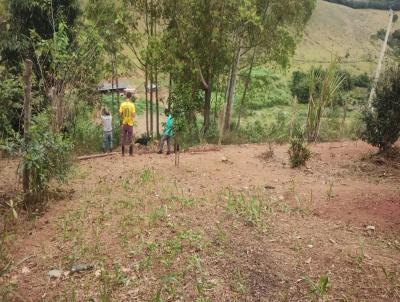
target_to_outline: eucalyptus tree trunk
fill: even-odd
[[[116,54],[114,54],[114,71],[113,69],[115,80],[116,85],[117,101],[117,110],[119,110],[120,104],[119,84],[118,72],[118,68]]]
[[[249,85],[251,80],[251,76],[255,61],[256,51],[256,47],[254,47],[251,61],[251,65],[250,65],[248,74],[245,80],[245,82],[243,94],[241,99],[240,106],[238,114],[238,119],[236,127],[236,130],[240,129],[241,117],[243,110],[244,103],[246,98]]]
[[[145,69],[145,81],[144,85],[145,93],[145,102],[146,112],[145,116],[146,124],[146,132],[148,138],[150,136],[149,131],[149,106],[148,101],[149,103],[148,96],[148,65],[146,62]]]
[[[226,99],[226,108],[224,124],[223,123],[225,132],[226,131],[230,130],[231,119],[235,92],[237,78],[238,72],[240,66],[241,52],[241,44],[242,42],[240,38],[239,42],[231,68],[230,78],[228,80],[228,87]]]
[[[155,93],[156,101],[156,127],[157,137],[159,140],[160,136],[159,117],[159,92],[158,73],[158,65],[156,62],[155,67],[155,81],[156,89]],[[154,35],[157,36],[157,22],[154,22]]]
[[[153,136],[154,130],[154,123],[153,119],[154,115],[153,110],[153,102],[154,98],[153,89],[153,70],[151,65],[150,70],[150,107],[150,135]]]
[[[156,101],[156,126],[157,138],[160,138],[159,119],[159,93],[158,88],[159,90],[158,81],[158,71],[156,66],[155,71],[155,81],[156,89],[155,93]]]

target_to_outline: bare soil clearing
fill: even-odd
[[[34,221],[20,222],[13,237],[12,257],[17,262],[29,256],[33,256],[0,279],[4,286],[16,284],[8,298],[12,301],[79,301],[309,301],[324,298],[328,301],[400,301],[400,171],[396,165],[380,165],[365,159],[367,154],[376,151],[362,142],[337,142],[312,146],[313,157],[306,168],[291,170],[287,163],[287,146],[274,146],[274,158],[264,160],[261,155],[268,147],[261,145],[227,146],[220,151],[187,153],[181,154],[181,166],[175,168],[173,156],[146,154],[123,158],[119,155],[80,162],[68,182],[63,187],[60,199],[49,205],[48,211]],[[15,192],[15,161],[2,161],[0,173],[0,198],[6,199]],[[81,263],[95,265],[93,270],[72,274],[67,272],[73,266]],[[321,276],[329,276],[328,292],[316,289]],[[48,273],[52,269],[63,270],[62,278],[49,280]]]

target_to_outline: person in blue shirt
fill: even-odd
[[[171,138],[173,135],[173,120],[172,115],[169,109],[165,109],[165,114],[167,117],[167,119],[164,128],[163,134],[159,145],[159,149],[158,153],[161,154],[163,153],[163,147],[166,140],[167,143],[167,155],[169,155],[171,153],[170,148],[171,143]]]

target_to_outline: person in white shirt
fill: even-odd
[[[113,144],[112,125],[112,117],[109,111],[105,108],[103,108],[101,117],[103,126],[103,151],[104,153],[109,152],[111,152],[113,148]]]

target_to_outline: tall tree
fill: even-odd
[[[161,24],[162,0],[125,0],[125,9],[129,15],[128,24],[128,31],[125,35],[125,42],[128,46],[134,56],[134,64],[137,68],[145,73],[145,84],[144,82],[146,101],[146,124],[147,134],[152,136],[154,131],[154,108],[156,111],[155,128],[157,136],[159,136],[159,123],[158,108],[159,104],[158,99],[159,85],[158,81],[160,68],[160,55],[161,51],[160,44],[160,39],[161,35],[157,29]],[[155,109],[154,107],[154,99],[155,100]]]
[[[102,38],[105,50],[108,57],[108,70],[111,75],[112,86],[118,89],[119,77],[119,72],[129,59],[123,54],[124,44],[124,38],[127,32],[127,15],[124,8],[124,4],[122,0],[109,1],[105,0],[89,0],[85,10],[88,19],[92,21],[97,27]],[[117,102],[119,106],[119,95],[117,92]],[[114,102],[114,91],[113,93],[113,104]]]
[[[296,43],[312,13],[315,4],[314,0],[299,1],[287,0],[248,0],[237,4],[238,9],[233,27],[236,33],[236,43],[235,50],[232,56],[230,77],[227,84],[226,106],[224,130],[230,130],[232,110],[234,99],[236,80],[240,66],[240,62],[248,57],[250,61],[250,65],[249,74],[246,80],[250,80],[253,67],[256,59],[262,64],[266,64],[277,63],[282,66],[287,66],[290,56],[294,54]]]
[[[288,63],[289,57],[294,51],[297,39],[310,15],[315,5],[315,0],[298,1],[294,0],[248,0],[244,1],[234,0],[204,0],[200,1],[190,0],[164,0],[164,14],[167,24],[164,36],[165,46],[175,59],[175,63],[171,71],[175,76],[175,81],[195,81],[199,90],[203,90],[204,94],[203,114],[204,118],[203,130],[204,134],[209,129],[211,98],[217,74],[227,74],[227,81],[225,114],[227,118],[224,123],[225,127],[229,128],[236,83],[237,74],[241,67],[240,62],[248,57],[252,49],[257,48],[256,56],[260,62],[277,62],[284,65]]]

